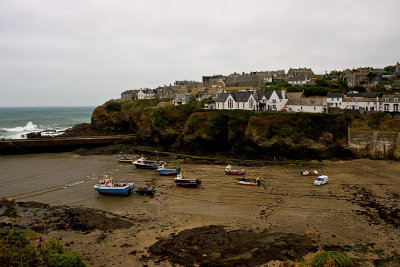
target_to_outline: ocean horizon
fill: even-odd
[[[42,107],[0,107],[0,139],[25,139],[28,133],[37,132],[37,133],[41,132],[45,136],[56,136],[62,134],[66,130],[80,123],[90,123],[92,113],[96,106],[44,106]]]

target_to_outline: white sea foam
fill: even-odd
[[[30,121],[25,126],[21,127],[5,128],[1,128],[0,130],[7,132],[31,132],[38,131],[38,127]]]
[[[28,133],[41,133],[41,136],[46,137],[52,137],[57,136],[62,134],[68,129],[70,129],[70,127],[65,128],[61,129],[53,129],[49,130],[50,126],[40,126],[36,125],[31,121],[30,121],[24,126],[20,126],[9,128],[0,128],[0,137],[3,137],[9,139],[26,139]]]
[[[1,135],[9,139],[22,139],[26,138],[26,134],[34,132],[40,132],[40,130],[38,126],[32,123],[34,122],[30,121],[24,126],[21,126],[9,128],[1,128],[0,131],[2,133]]]

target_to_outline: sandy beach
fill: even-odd
[[[398,162],[365,160],[311,162],[309,166],[292,164],[256,167],[246,167],[247,177],[261,177],[262,186],[240,186],[235,181],[236,176],[224,175],[224,165],[186,163],[182,160],[167,161],[169,167],[180,167],[184,172],[185,176],[202,180],[201,187],[193,189],[175,187],[171,177],[158,176],[154,170],[137,169],[131,164],[118,163],[113,155],[78,156],[72,153],[45,154],[9,156],[0,156],[0,197],[14,198],[18,202],[39,202],[55,207],[78,207],[88,214],[86,222],[96,217],[96,212],[106,212],[105,216],[118,218],[129,223],[106,224],[101,222],[94,227],[83,231],[59,227],[51,227],[44,208],[33,212],[32,207],[21,208],[21,226],[36,216],[44,221],[41,231],[45,238],[56,238],[70,250],[81,254],[88,264],[94,266],[169,266],[174,264],[189,265],[200,261],[195,258],[192,262],[178,261],[167,255],[159,255],[148,248],[160,240],[172,239],[184,230],[214,225],[223,227],[224,231],[246,231],[250,233],[273,233],[303,235],[308,230],[316,228],[321,233],[320,246],[341,246],[339,247],[373,244],[374,250],[388,252],[400,249],[399,241],[400,231],[400,166]],[[101,196],[94,191],[93,185],[105,174],[119,181],[134,182],[136,186],[150,185],[156,188],[155,197],[137,196],[119,197]],[[329,183],[319,187],[313,185],[314,177],[299,176],[299,171],[312,168],[329,176]],[[248,266],[266,265],[271,266],[277,265],[277,261],[249,262]],[[219,261],[222,255],[202,254],[204,258],[211,257]],[[354,258],[360,257],[353,251],[349,251],[349,255]],[[101,224],[110,226],[99,228]],[[372,253],[371,258],[378,257]],[[91,215],[90,210],[96,211]]]

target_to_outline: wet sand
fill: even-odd
[[[99,209],[128,218],[133,223],[133,227],[106,231],[98,229],[88,232],[83,232],[68,230],[54,230],[44,233],[45,238],[57,238],[70,250],[80,253],[89,264],[95,266],[140,266],[144,265],[171,266],[165,258],[160,261],[149,253],[148,248],[162,238],[166,238],[183,230],[210,225],[223,225],[227,231],[232,230],[244,229],[256,232],[267,230],[273,233],[293,233],[300,236],[310,229],[317,228],[321,234],[320,244],[326,245],[353,246],[357,244],[376,243],[375,248],[386,251],[399,250],[400,222],[399,216],[400,202],[400,162],[360,160],[312,163],[319,166],[318,172],[329,176],[329,184],[319,187],[313,185],[314,177],[302,177],[298,172],[308,166],[283,165],[256,167],[246,167],[247,177],[260,176],[263,182],[260,187],[238,185],[235,181],[235,176],[224,175],[224,165],[185,164],[183,159],[167,162],[169,167],[181,167],[186,177],[202,179],[201,187],[193,189],[175,187],[171,177],[158,176],[154,170],[145,170],[137,169],[131,164],[118,163],[113,155],[80,156],[68,153],[53,154],[0,156],[0,197],[14,198],[18,201],[35,201],[56,206],[63,205]],[[137,187],[147,184],[156,187],[156,197],[137,196],[119,197],[101,196],[94,191],[93,186],[102,175],[108,175],[119,181],[133,181]]]

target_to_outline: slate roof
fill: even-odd
[[[300,98],[294,99],[296,98],[292,98],[288,100],[286,104],[287,106],[292,105],[311,106],[323,106],[324,102],[324,99],[322,98]]]
[[[295,98],[301,98],[303,96],[303,92],[287,92],[286,95],[288,98],[288,99]]]
[[[260,99],[264,96],[267,98],[265,99],[270,99],[271,96],[273,92],[274,91],[277,93],[279,99],[288,99],[287,95],[285,93],[285,97],[282,97],[282,92],[278,90],[273,90],[273,91],[257,91],[258,100],[259,99]]]
[[[372,98],[376,97],[376,93],[350,93],[346,95],[348,96],[346,97],[361,98]]]
[[[269,99],[271,96],[273,91],[257,91],[257,95],[258,99],[262,99],[262,98],[264,95],[266,99]]]
[[[227,77],[226,84],[235,84],[239,82],[243,83],[248,82],[259,82],[261,79],[261,75],[257,74],[244,74],[246,75],[231,76]]]
[[[307,80],[305,76],[293,76],[295,77],[290,77],[288,80],[288,82],[293,81],[305,81]]]
[[[288,99],[287,95],[285,93],[285,97],[282,97],[282,91],[274,90],[277,94],[280,100],[281,99]]]
[[[340,93],[328,93],[326,97],[327,98],[343,98],[344,96],[344,94]]]
[[[384,97],[380,98],[379,99],[380,102],[384,102],[388,103],[389,102],[393,102],[397,103],[399,102],[398,100],[396,101],[394,100],[395,98],[400,99],[400,96],[398,95],[384,95],[382,96]],[[385,101],[386,98],[389,98],[389,101]]]
[[[251,94],[250,92],[234,92],[236,91],[229,93],[220,93],[216,101],[217,102],[225,102],[229,95],[233,95],[232,96],[236,103],[237,102],[246,102],[248,101]]]

